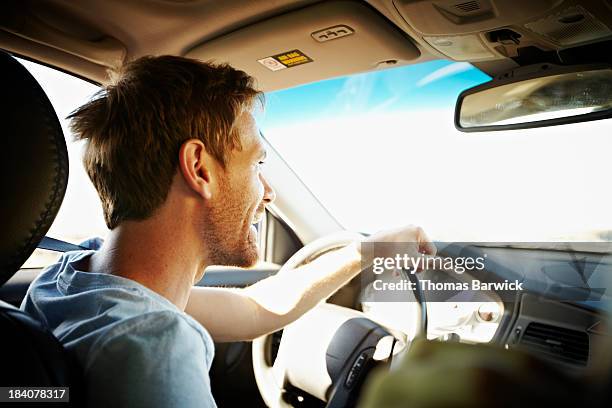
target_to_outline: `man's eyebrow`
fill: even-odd
[[[267,157],[267,150],[263,149],[261,149],[259,154],[260,160],[265,160]]]

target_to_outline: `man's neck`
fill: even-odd
[[[195,279],[199,278],[205,266],[192,242],[186,242],[185,226],[179,226],[177,222],[170,225],[157,222],[154,218],[143,221],[126,221],[111,231],[102,248],[91,257],[88,270],[103,273],[107,273],[131,279],[160,294],[176,305],[179,309],[184,310]]]

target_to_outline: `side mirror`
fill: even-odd
[[[608,65],[557,66],[549,64],[539,64],[519,68],[501,75],[486,83],[467,90],[461,93],[458,98],[455,111],[455,125],[458,130],[465,132],[473,132],[532,128],[595,120],[612,117],[612,68]]]

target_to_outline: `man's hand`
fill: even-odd
[[[382,231],[371,235],[363,241],[366,243],[399,243],[414,244],[415,253],[422,253],[434,256],[436,253],[436,247],[430,240],[422,228],[417,226],[409,225],[408,226]]]
[[[416,265],[411,262],[404,262],[411,273],[422,271],[429,258],[435,257],[437,250],[435,246],[420,227],[410,225],[408,226],[379,232],[370,236],[361,242],[360,251],[362,259],[362,267],[372,264],[375,259],[379,260],[383,259],[388,260],[396,259],[395,267],[400,268],[401,260],[411,258],[418,261]]]

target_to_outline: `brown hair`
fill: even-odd
[[[77,139],[87,140],[83,159],[85,168],[100,197],[107,226],[112,229],[125,220],[140,220],[148,218],[165,201],[178,165],[178,155],[181,145],[188,139],[197,138],[203,141],[208,152],[224,166],[230,149],[241,149],[239,137],[234,128],[236,119],[244,109],[250,109],[255,99],[261,100],[261,95],[254,87],[254,80],[244,72],[235,69],[226,64],[217,65],[175,56],[147,56],[126,64],[116,76],[116,80],[96,94],[93,99],[70,114],[71,128]]]

